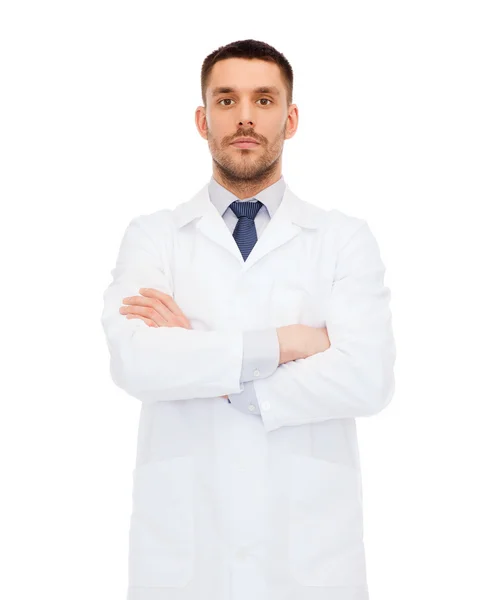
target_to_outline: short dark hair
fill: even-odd
[[[206,109],[206,92],[209,78],[214,64],[219,61],[230,58],[258,59],[276,63],[280,69],[282,75],[285,82],[288,106],[292,103],[293,87],[293,71],[289,62],[283,54],[267,43],[249,39],[232,42],[218,48],[206,57],[201,68],[201,90],[203,103]]]

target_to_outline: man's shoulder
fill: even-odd
[[[352,235],[366,223],[365,219],[352,215],[336,208],[324,208],[311,201],[300,199],[307,211],[313,216],[318,227],[322,232],[335,235],[342,238],[347,238]]]
[[[148,227],[156,231],[160,231],[161,229],[174,231],[184,225],[196,216],[200,216],[205,211],[205,201],[206,197],[205,190],[207,186],[204,186],[188,199],[181,200],[171,208],[164,208],[137,217]]]
[[[174,226],[173,219],[173,209],[168,209],[161,209],[148,213],[144,213],[136,216],[131,220],[135,223],[149,234],[159,236],[164,231],[166,232],[171,230]]]

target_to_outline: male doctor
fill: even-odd
[[[245,39],[217,49],[204,60],[201,73],[202,105],[196,109],[197,132],[207,141],[212,157],[212,179],[189,200],[131,220],[123,236],[111,282],[105,292],[101,319],[110,353],[110,370],[114,383],[141,402],[129,538],[127,600],[367,600],[360,465],[355,419],[379,413],[391,400],[394,388],[395,347],[391,322],[389,289],[384,286],[384,267],[376,241],[366,221],[334,209],[326,210],[292,192],[282,177],[283,142],[297,132],[298,108],[292,103],[293,71],[285,56],[266,43]]]

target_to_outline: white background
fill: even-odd
[[[9,600],[28,598],[121,600],[125,595],[127,538],[139,402],[115,386],[109,375],[108,351],[100,321],[102,302],[124,229],[132,217],[185,202],[210,179],[212,158],[194,123],[194,111],[201,103],[199,75],[203,59],[218,47],[239,39],[253,38],[273,45],[287,57],[295,71],[294,97],[300,117],[297,135],[285,142],[283,175],[293,191],[310,202],[366,219],[379,242],[390,289],[397,352],[395,397],[385,412],[358,422],[362,458],[368,576],[371,600],[487,598],[486,373],[486,195],[487,123],[485,3],[464,1],[239,3],[107,2],[54,2],[4,2],[0,10],[1,288],[2,306],[0,596]]]

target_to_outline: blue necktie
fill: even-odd
[[[257,234],[254,220],[263,203],[258,201],[234,201],[229,206],[238,218],[238,221],[233,232],[233,236],[241,252],[242,256],[245,261],[257,241]]]

